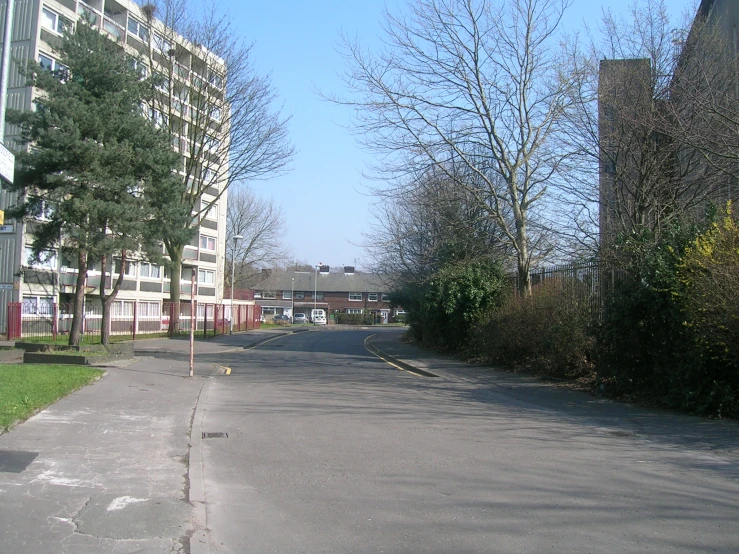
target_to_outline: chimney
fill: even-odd
[[[271,269],[263,268],[261,271],[263,277],[265,278],[269,278],[271,275],[272,270]]]

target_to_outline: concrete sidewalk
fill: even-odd
[[[110,363],[103,378],[65,398],[0,437],[0,550],[3,554],[56,553],[85,554],[147,552],[191,552],[190,539],[202,530],[201,507],[190,498],[191,492],[189,478],[193,423],[201,392],[219,367],[210,357],[224,351],[242,349],[291,332],[283,329],[236,334],[196,343],[195,379],[188,378],[189,341],[162,339],[140,341],[136,346],[137,359]]]

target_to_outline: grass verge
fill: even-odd
[[[0,364],[0,432],[7,430],[12,424],[25,420],[38,411],[52,404],[65,396],[97,379],[103,372],[99,370],[83,366],[68,366],[37,364]]]

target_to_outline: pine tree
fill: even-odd
[[[36,257],[57,245],[68,255],[76,257],[78,269],[73,320],[69,343],[78,346],[81,334],[87,271],[93,262],[100,261],[102,272],[99,293],[103,308],[101,335],[103,345],[108,343],[110,307],[123,281],[127,259],[132,251],[157,260],[162,252],[159,233],[168,223],[161,218],[163,210],[157,209],[157,221],[152,221],[155,209],[149,199],[158,198],[172,186],[179,156],[172,151],[168,136],[157,128],[147,115],[152,87],[136,68],[136,62],[123,49],[81,20],[75,30],[66,33],[58,51],[58,69],[52,72],[32,62],[27,70],[31,83],[42,93],[35,99],[36,111],[10,114],[9,120],[21,125],[23,132],[22,142],[28,147],[17,158],[15,189],[25,192],[26,201],[16,209],[16,216],[35,217],[44,206],[52,208],[49,219],[33,225],[34,233],[33,251]],[[119,276],[109,295],[105,294],[105,270],[115,257],[120,260]],[[173,205],[169,212],[173,220],[189,216]]]

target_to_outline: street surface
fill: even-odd
[[[188,378],[188,341],[156,339],[135,342],[137,359],[107,366],[101,380],[72,394],[0,436],[0,554],[443,553],[739,553],[739,424],[621,405],[525,377],[468,365],[401,342],[399,328],[351,328],[295,326],[219,337],[195,343],[195,379]],[[397,369],[411,366],[434,374],[432,378]],[[394,366],[371,354],[365,346],[384,352]]]
[[[620,405],[542,383],[534,379],[490,371],[423,354],[398,343],[399,330],[320,330],[276,338],[249,351],[220,354],[217,362],[231,368],[231,374],[211,378],[201,398],[201,424],[203,432],[228,434],[199,442],[209,543],[193,544],[193,552],[269,553],[382,552],[514,553],[739,552],[739,425],[731,422],[718,422]],[[363,341],[375,332],[374,345],[401,358],[425,356],[419,363],[439,377],[423,377],[399,370],[368,353]]]

